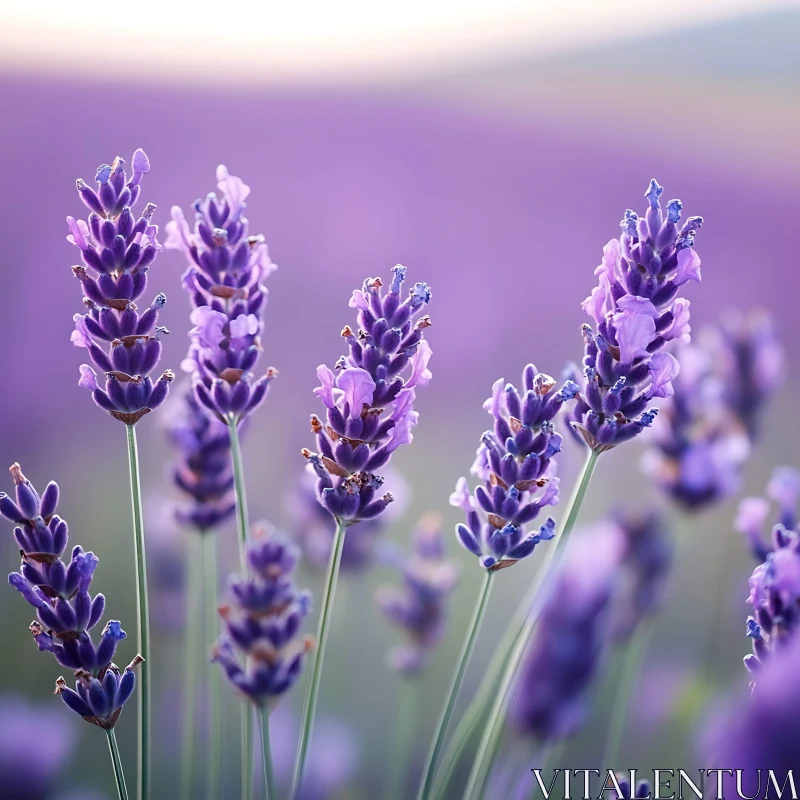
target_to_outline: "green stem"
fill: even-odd
[[[387,783],[387,797],[391,800],[402,800],[406,797],[407,771],[410,765],[410,757],[414,740],[414,730],[419,699],[419,689],[416,680],[412,677],[402,676],[400,691],[398,695],[397,721],[393,754],[390,764],[390,770]]]
[[[221,693],[220,670],[212,668],[210,661],[210,651],[217,637],[218,580],[216,556],[217,538],[213,532],[205,532],[202,536],[202,561],[205,589],[203,593],[204,612],[203,631],[203,653],[204,683],[207,688],[209,700],[208,729],[208,750],[206,756],[206,797],[210,800],[219,800],[221,790],[222,736]]]
[[[151,665],[150,661],[149,610],[145,548],[138,451],[135,427],[127,424],[127,437],[130,477],[134,534],[137,596],[138,649],[143,661],[139,675],[139,686],[137,691],[139,716],[138,733],[138,800],[147,800],[150,795],[150,756],[149,743],[150,721],[150,687]]]
[[[649,643],[653,627],[653,620],[648,620],[645,628],[627,645],[616,689],[614,703],[601,765],[601,770],[614,769],[624,731],[630,699],[634,687]]]
[[[241,700],[241,739],[242,743],[241,760],[241,794],[242,800],[253,800],[254,782],[254,775],[252,759],[253,748],[252,737],[252,704],[246,700]]]
[[[246,548],[248,541],[248,511],[241,450],[236,418],[232,416],[227,421],[231,451],[237,516],[237,526],[239,541],[240,560],[243,573],[248,573]]]
[[[115,735],[113,729],[106,730],[110,754],[114,771],[119,800],[128,800],[128,793],[119,751]]]
[[[266,708],[262,707],[260,711],[261,719],[261,733],[262,755],[265,795],[265,800],[276,800],[277,796],[276,791],[270,741],[270,730],[269,713]]]
[[[297,798],[300,792],[316,709],[320,684],[323,660],[331,618],[331,614],[345,537],[346,523],[338,519],[327,573],[320,612],[316,649],[311,670],[311,675],[305,696],[297,755],[295,765],[290,798]]]
[[[459,690],[469,661],[472,653],[486,608],[494,572],[487,570],[485,574],[483,586],[473,615],[446,701],[437,726],[417,796],[418,800],[426,800],[430,797],[437,768],[446,732]]]
[[[544,589],[554,572],[562,556],[577,519],[600,453],[590,451],[570,501],[560,535],[554,546],[550,547],[537,575],[537,589],[532,607],[526,617],[524,624],[506,664],[504,673],[493,702],[470,775],[464,798],[478,800],[483,795],[494,758],[502,736],[508,704],[515,676],[537,621],[545,592],[538,589]]]
[[[184,800],[191,800],[192,796],[196,736],[195,725],[196,717],[197,689],[200,667],[202,663],[201,642],[202,629],[201,625],[203,581],[202,566],[202,540],[199,536],[190,534],[188,566],[188,580],[186,600],[185,662],[184,666],[181,776],[181,784],[180,797]]]

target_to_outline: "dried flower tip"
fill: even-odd
[[[21,470],[20,464],[18,462],[14,462],[9,469],[10,474],[11,473],[15,486],[18,486],[26,482],[26,479],[24,475]]]

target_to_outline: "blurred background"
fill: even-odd
[[[94,585],[108,596],[108,613],[135,631],[134,574],[124,428],[94,406],[76,379],[84,356],[69,341],[81,294],[70,270],[78,255],[66,241],[65,215],[83,212],[73,181],[93,178],[96,166],[143,146],[153,164],[142,197],[159,205],[155,220],[163,227],[174,203],[184,207],[215,188],[215,167],[221,162],[253,188],[247,203],[252,232],[264,232],[278,270],[270,279],[264,356],[281,374],[247,435],[244,452],[252,515],[291,528],[290,496],[301,479],[317,365],[341,355],[340,328],[355,321],[347,299],[366,276],[386,276],[396,262],[432,286],[433,384],[419,395],[415,442],[394,460],[408,485],[408,505],[386,536],[403,545],[422,511],[441,512],[454,558],[464,563],[446,639],[423,678],[424,713],[418,723],[417,759],[422,759],[478,588],[480,568],[448,535],[461,513],[447,504],[457,477],[467,474],[487,418],[481,406],[498,376],[515,382],[527,361],[553,376],[581,357],[581,302],[594,286],[593,272],[626,207],[641,210],[651,176],[706,222],[696,244],[703,261],[703,284],[689,287],[695,331],[730,309],[769,309],[787,350],[785,383],[762,421],[762,434],[745,471],[743,494],[761,493],[775,464],[796,464],[797,262],[794,240],[800,190],[797,152],[800,2],[712,0],[655,5],[616,0],[474,0],[378,4],[357,0],[284,4],[141,3],[122,9],[93,0],[22,4],[0,28],[0,146],[2,154],[0,338],[4,363],[0,465],[18,461],[36,486],[58,479],[72,539],[101,558]],[[740,659],[750,649],[744,631],[750,556],[733,526],[735,497],[690,520],[671,511],[674,527],[688,527],[623,740],[624,761],[640,768],[697,766],[694,730],[708,706],[747,681]],[[398,697],[384,656],[398,638],[371,601],[376,586],[397,578],[381,565],[343,580],[322,690],[321,716],[353,740],[333,767],[353,776],[335,797],[380,797]],[[184,543],[169,521],[171,451],[159,411],[138,424],[154,586],[158,797],[172,797],[177,781],[182,625],[181,563]],[[60,669],[29,640],[30,609],[10,588],[0,592],[0,689],[72,717],[50,693]],[[645,508],[663,501],[639,468],[647,436],[603,458],[582,514],[585,522],[600,520],[615,508]],[[182,255],[165,250],[150,272],[150,289],[168,294],[164,365],[178,369],[187,344],[188,302],[181,289]],[[64,757],[58,792],[81,787],[111,798],[113,789],[102,735],[74,717],[78,754]],[[463,696],[473,692],[507,619],[536,568],[534,559],[501,575]],[[601,751],[611,697],[601,679],[594,701],[597,713],[560,760],[583,765]],[[118,728],[124,757],[133,766],[135,713],[127,709]],[[568,488],[583,454],[570,443],[560,464]],[[225,570],[236,563],[234,531],[219,535]],[[8,572],[18,563],[9,526],[0,547]],[[287,732],[303,694],[298,686],[282,711]],[[307,566],[300,579],[318,593],[322,576]],[[720,586],[726,601],[714,612],[709,586]],[[119,659],[133,655],[133,634]]]

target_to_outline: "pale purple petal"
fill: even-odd
[[[390,440],[387,444],[387,451],[391,453],[402,445],[411,443],[413,439],[411,430],[418,422],[418,412],[413,410],[413,403],[415,399],[415,393],[413,389],[403,389],[393,403],[391,418],[396,422],[390,433]]]
[[[79,367],[80,372],[79,387],[87,389],[91,391],[97,390],[99,388],[97,383],[95,371],[88,365],[84,364]]]
[[[228,321],[228,317],[224,313],[216,311],[207,306],[202,306],[193,310],[190,315],[190,321],[196,326],[188,333],[203,347],[212,349],[217,347],[225,337],[223,330]]]
[[[770,588],[780,593],[782,600],[786,606],[794,606],[800,597],[800,559],[795,551],[789,548],[779,548],[773,552],[769,562],[769,566],[771,575]]]
[[[473,506],[468,484],[466,478],[462,477],[458,479],[454,492],[450,495],[449,500],[450,506],[459,507],[467,514],[473,510]]]
[[[261,281],[277,270],[277,266],[270,258],[267,244],[261,236],[259,242],[252,248],[249,263],[254,272],[254,280]]]
[[[357,308],[362,311],[368,311],[368,301],[362,290],[354,290],[349,302],[349,307],[353,308]]]
[[[556,477],[551,477],[546,484],[542,495],[538,502],[541,506],[550,505],[557,505],[559,501],[559,489],[560,479]]]
[[[83,220],[77,220],[71,216],[66,217],[70,233],[66,237],[68,242],[83,250],[89,249],[90,234],[87,223]]]
[[[630,309],[614,315],[613,321],[617,336],[617,341],[620,348],[620,362],[629,364],[637,358],[648,354],[647,347],[655,337],[655,320],[647,313],[638,313]]]
[[[690,342],[691,339],[690,334],[691,330],[690,323],[690,301],[684,298],[677,298],[674,302],[672,307],[673,321],[669,328],[664,334],[664,339],[667,341],[678,339],[686,343]]]
[[[244,202],[250,192],[250,188],[239,178],[230,174],[224,165],[218,165],[216,177],[218,182],[218,188],[223,194],[229,206],[232,216],[236,217],[240,212],[244,206]]]
[[[680,365],[676,358],[669,353],[663,352],[659,352],[654,355],[650,362],[650,375],[652,382],[650,390],[650,397],[656,397],[665,398],[674,394],[674,390],[672,385],[672,381],[678,374],[680,370]]]
[[[800,494],[800,472],[790,467],[780,467],[774,470],[767,488],[767,496],[778,504],[782,510],[793,511],[797,505]]]
[[[165,249],[175,249],[180,250],[190,257],[192,243],[190,227],[180,207],[174,205],[171,210],[172,220],[167,223],[165,228],[167,236],[164,245]]]
[[[763,497],[750,497],[744,499],[740,502],[737,515],[734,522],[734,527],[746,536],[752,547],[757,551],[763,547],[763,543],[765,526],[770,510],[769,502]]]
[[[701,273],[700,269],[701,261],[699,256],[693,248],[682,248],[678,253],[677,259],[678,265],[676,273],[673,280],[676,285],[680,286],[691,280],[701,282]]]
[[[622,273],[621,266],[621,252],[620,241],[617,239],[612,239],[606,245],[603,250],[603,257],[600,266],[596,269],[595,274],[599,274],[602,270],[607,276],[609,283],[613,283],[618,280]]]
[[[613,299],[611,295],[611,289],[606,274],[601,274],[599,280],[599,284],[592,291],[591,295],[583,301],[581,307],[584,312],[591,317],[599,324],[605,320],[606,312],[613,307]]]
[[[254,314],[242,314],[230,321],[230,334],[233,339],[242,339],[250,335],[254,335],[258,332],[259,326],[259,318]]]
[[[368,371],[357,367],[349,367],[340,371],[336,379],[336,385],[343,393],[349,405],[351,418],[360,417],[364,405],[371,405],[376,384]]]
[[[483,403],[483,408],[497,419],[502,414],[502,401],[505,383],[504,379],[500,378],[492,385],[492,395]]]
[[[317,367],[316,373],[318,378],[321,382],[321,386],[314,389],[314,394],[319,397],[327,408],[333,408],[335,404],[333,393],[336,377],[332,371],[326,365],[322,364]]]
[[[86,325],[86,321],[84,316],[80,314],[76,314],[72,317],[75,324],[75,329],[71,335],[71,342],[77,347],[89,347],[94,343]]]
[[[432,373],[428,368],[428,364],[432,354],[432,350],[426,339],[423,339],[419,344],[416,351],[411,360],[412,370],[411,375],[405,383],[405,388],[412,388],[418,386],[422,387],[427,386],[432,377]]]
[[[617,302],[617,307],[622,311],[627,311],[648,316],[656,320],[660,315],[651,300],[639,296],[629,295],[623,295]]]

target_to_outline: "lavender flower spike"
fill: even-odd
[[[96,173],[97,189],[90,188],[82,179],[77,181],[78,194],[90,211],[87,221],[67,217],[69,242],[80,249],[84,265],[72,268],[82,285],[87,313],[74,315],[75,328],[71,338],[76,346],[86,348],[95,367],[106,376],[102,387],[92,366],[81,364],[79,385],[90,390],[97,405],[125,424],[132,425],[164,401],[174,374],[168,369],[155,381],[150,377],[161,357],[160,336],[168,331],[156,325],[159,312],[166,302],[165,294],[159,294],[142,310],[136,302],[146,291],[148,270],[161,248],[157,240],[158,228],[151,222],[156,206],[148,203],[137,220],[132,210],[139,198],[142,176],[151,169],[147,155],[140,149],[133,154],[131,178],[127,177],[124,161],[118,156],[112,165],[101,165]]]
[[[223,197],[212,193],[194,203],[195,224],[193,233],[179,206],[172,207],[172,221],[167,224],[166,248],[181,250],[189,262],[183,277],[183,286],[189,294],[194,309],[190,318],[194,327],[190,332],[191,346],[183,367],[193,375],[194,390],[200,403],[223,422],[242,419],[264,401],[270,383],[277,373],[271,366],[263,376],[256,378],[253,371],[261,353],[261,337],[267,293],[263,280],[277,268],[270,260],[263,235],[248,235],[248,220],[243,216],[250,188],[220,165],[217,170],[218,187]]]
[[[388,620],[405,632],[409,639],[408,644],[395,648],[390,654],[389,663],[402,674],[411,675],[418,674],[425,666],[432,650],[440,643],[445,629],[448,599],[456,585],[459,574],[458,564],[446,558],[440,516],[429,512],[421,518],[412,535],[413,550],[411,555],[398,560],[398,566],[404,578],[404,587],[383,586],[378,590],[377,601]]]
[[[325,365],[318,366],[317,373],[322,385],[314,390],[327,409],[326,425],[314,414],[311,419],[312,429],[317,436],[319,454],[303,449],[303,454],[313,466],[318,478],[317,491],[319,502],[338,520],[347,525],[378,516],[394,498],[390,493],[377,497],[384,480],[374,472],[386,465],[397,448],[412,441],[411,428],[417,424],[418,414],[413,407],[416,389],[427,385],[432,377],[428,364],[432,351],[422,334],[431,323],[428,316],[418,316],[430,299],[431,293],[427,283],[416,283],[405,299],[401,301],[401,290],[406,274],[406,267],[396,265],[388,292],[383,295],[381,278],[368,278],[361,289],[353,293],[349,306],[358,309],[359,331],[357,336],[348,325],[341,332],[351,351],[336,363],[335,372]]]
[[[673,394],[672,381],[679,372],[678,361],[663,349],[668,342],[677,339],[689,340],[689,301],[677,296],[682,286],[691,280],[700,281],[700,259],[693,247],[695,234],[702,224],[702,217],[691,217],[679,228],[682,206],[678,199],[668,202],[665,214],[660,205],[662,187],[653,179],[646,193],[650,206],[642,219],[629,208],[622,221],[622,236],[606,245],[602,262],[595,272],[600,282],[583,304],[583,309],[595,322],[595,328],[584,324],[582,331],[585,345],[584,374],[579,399],[572,416],[572,426],[594,452],[602,452],[634,437],[652,424],[657,409],[648,407],[652,400]]]
[[[106,606],[103,594],[92,596],[89,589],[99,559],[78,546],[73,548],[69,565],[61,560],[68,543],[67,523],[55,514],[59,493],[57,484],[50,482],[41,496],[22,473],[20,466],[15,463],[10,469],[16,488],[16,502],[4,493],[0,495],[0,514],[17,525],[13,534],[21,550],[22,562],[20,571],[9,575],[9,582],[37,611],[37,620],[31,624],[30,630],[40,650],[51,652],[61,666],[74,672],[78,688],[77,692],[66,688],[66,682],[60,677],[57,689],[67,705],[92,723],[109,730],[114,727],[124,704],[133,692],[135,680],[132,669],[143,660],[138,655],[122,675],[112,661],[119,643],[127,637],[118,621],[109,621],[103,630],[99,644],[94,643],[90,632],[99,622]]]
[[[492,395],[483,406],[494,417],[494,429],[484,433],[471,471],[483,484],[471,495],[466,478],[461,477],[450,499],[451,504],[461,508],[467,514],[467,524],[458,524],[456,532],[462,546],[480,558],[482,567],[492,570],[504,568],[531,554],[538,543],[553,538],[555,534],[555,521],[549,517],[535,533],[526,533],[525,526],[532,522],[543,508],[557,504],[559,499],[559,481],[555,474],[554,456],[561,451],[562,436],[555,431],[554,420],[564,404],[575,396],[578,386],[569,380],[559,390],[554,390],[555,380],[530,364],[525,367],[522,378],[523,394],[502,379],[495,382]]]
[[[302,670],[306,653],[314,646],[311,637],[298,638],[300,627],[311,611],[311,598],[308,592],[298,590],[294,583],[293,574],[298,558],[298,550],[282,537],[262,527],[256,530],[247,552],[249,574],[248,578],[236,577],[230,581],[228,604],[219,609],[225,624],[225,630],[215,649],[214,658],[222,667],[231,683],[247,699],[259,706],[274,704],[297,680]]]

